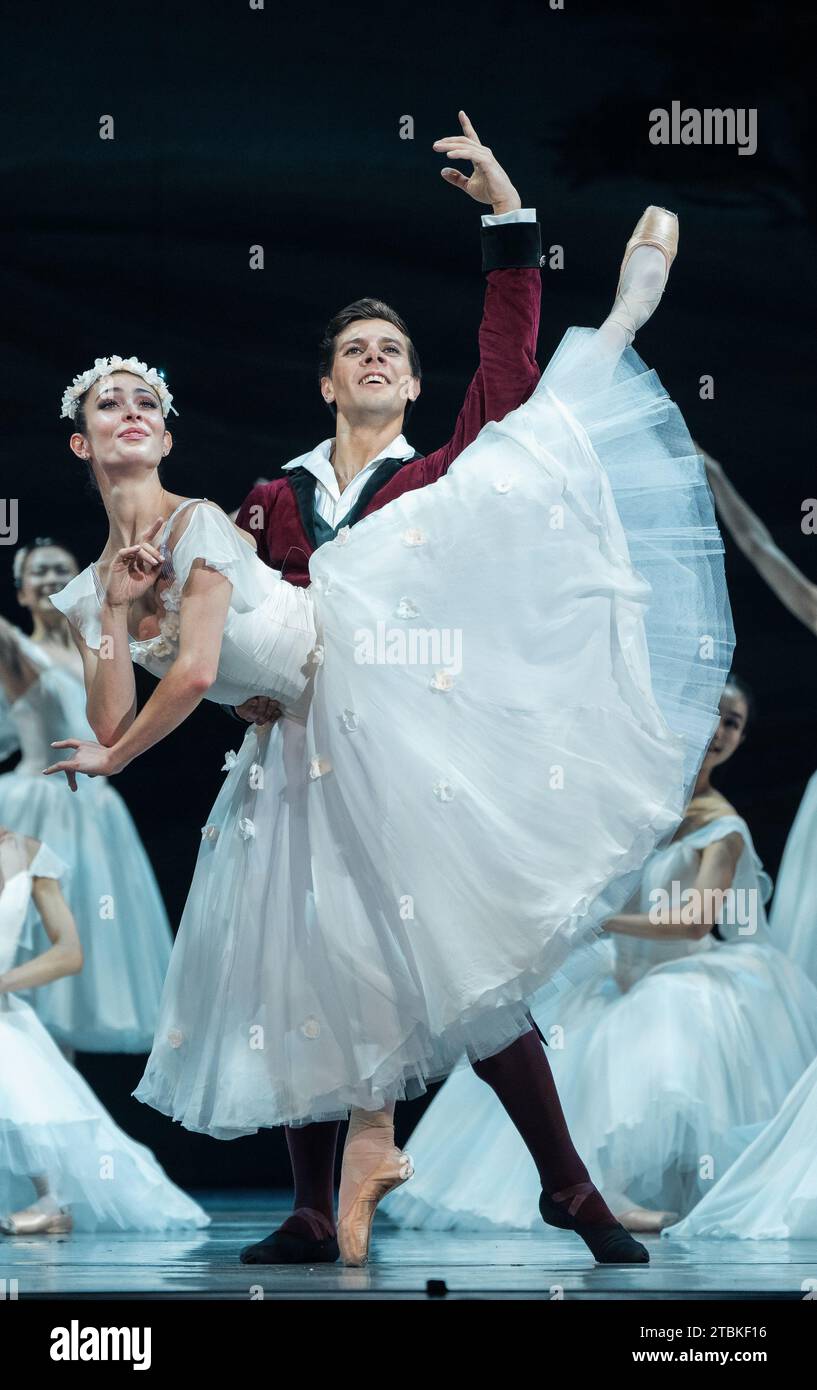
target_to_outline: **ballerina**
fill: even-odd
[[[312,554],[309,591],[286,585],[212,503],[166,493],[155,470],[173,444],[163,420],[171,400],[163,380],[134,359],[101,359],[66,392],[64,410],[78,417],[71,448],[93,468],[112,527],[102,557],[51,599],[68,616],[85,664],[89,719],[100,741],[62,740],[54,746],[74,750],[47,773],[111,775],[176,728],[204,698],[235,704],[254,694],[280,699],[285,716],[275,727],[249,728],[210,816],[170,966],[153,1052],[135,1095],[195,1130],[228,1139],[272,1125],[352,1116],[340,1194],[346,1261],[366,1260],[372,1211],[386,1186],[404,1181],[407,1167],[393,1144],[390,1109],[469,1054],[493,1085],[529,1051],[537,1095],[516,1116],[542,1166],[546,1219],[575,1230],[603,1257],[647,1258],[600,1202],[564,1130],[565,1182],[554,1179],[552,1153],[560,1117],[545,1056],[528,1018],[530,995],[556,984],[578,949],[625,900],[647,854],[678,823],[712,731],[733,645],[720,542],[703,474],[676,407],[627,343],[660,300],[678,236],[674,215],[650,208],[628,246],[614,310],[600,330],[570,329],[528,403],[482,431],[439,482],[395,500]],[[304,835],[281,837],[279,796],[262,778],[266,745],[289,719],[305,724],[305,756],[289,783],[287,817]],[[461,671],[440,666],[433,638],[459,631],[466,662]],[[135,717],[132,660],[161,678],[145,708]],[[366,654],[381,623],[394,635],[397,656],[381,663]],[[411,637],[432,644],[425,661],[405,656]]]
[[[606,925],[611,934],[607,967],[557,1004],[534,1005],[534,1017],[555,1046],[550,1053],[570,1128],[609,1206],[628,1229],[650,1233],[677,1219],[728,1166],[777,1106],[812,1055],[817,1031],[817,991],[801,970],[770,944],[763,906],[772,888],[756,854],[748,826],[710,782],[711,773],[730,758],[745,738],[750,699],[744,683],[732,674],[721,701],[722,717],[674,842],[650,856],[635,900]],[[464,1071],[451,1077],[423,1116],[410,1141],[420,1174],[411,1187],[388,1198],[383,1210],[399,1224],[427,1227],[530,1226],[537,1178],[510,1127]],[[674,884],[681,907],[671,902]],[[663,908],[663,920],[649,914]],[[479,1165],[469,1158],[478,1149]]]
[[[817,1191],[814,1156],[817,1146],[817,1057],[794,1085],[776,1114],[685,1219],[661,1232],[667,1238],[684,1240],[696,1237],[747,1239],[817,1239]],[[815,919],[815,864],[817,853],[817,771],[811,776],[787,839],[770,914],[772,940],[817,981],[817,923]],[[732,537],[780,600],[813,633],[817,633],[817,586],[798,570],[776,544],[769,531],[733,486],[720,464],[702,449],[709,479],[719,508]]]
[[[78,927],[86,965],[81,973],[66,975],[30,998],[32,1007],[69,1057],[73,1050],[138,1053],[149,1051],[172,944],[170,926],[155,876],[127,807],[118,792],[105,779],[84,782],[79,796],[71,798],[65,785],[41,777],[52,741],[73,733],[94,737],[86,719],[82,662],[71,639],[67,619],[50,604],[50,596],[79,572],[74,555],[50,538],[42,537],[15,552],[14,576],[19,604],[32,616],[31,637],[0,617],[0,755],[7,757],[19,749],[23,755],[12,771],[0,777],[0,822],[46,842],[71,868],[67,896]]]
[[[788,836],[782,857],[770,914],[770,925],[773,941],[817,983],[817,917],[813,906],[817,895],[817,774],[815,770],[808,781]],[[817,585],[799,570],[777,545],[767,527],[735,489],[720,463],[705,451],[700,449],[717,506],[727,528],[740,549],[781,602],[813,635],[817,635]]]
[[[67,867],[46,845],[0,826],[0,1055],[0,1229],[7,1235],[53,1235],[75,1231],[152,1230],[157,1231],[206,1226],[210,1219],[203,1209],[170,1181],[147,1148],[131,1139],[116,1125],[80,1075],[66,1060],[32,1008],[19,997],[17,990],[50,988],[53,982],[82,971],[83,952],[77,927],[60,886]],[[21,965],[11,966],[21,938],[33,949],[34,920],[38,914],[52,945]],[[12,1210],[34,1187],[36,1201],[24,1208]]]

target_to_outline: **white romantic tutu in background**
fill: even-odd
[[[615,364],[601,355],[594,330],[570,330],[531,399],[499,423],[487,425],[441,481],[398,498],[315,552],[310,563],[318,644],[313,654],[314,690],[305,723],[288,717],[270,730],[249,730],[211,813],[170,966],[152,1055],[135,1095],[191,1128],[229,1139],[269,1124],[309,1122],[419,1093],[463,1056],[490,1056],[528,1029],[528,997],[569,980],[604,919],[630,895],[647,855],[678,823],[714,727],[734,644],[718,534],[704,472],[676,406],[631,349]],[[233,581],[232,607],[246,613],[252,577],[246,545],[212,509],[200,505],[172,555],[179,584],[198,555]],[[255,692],[274,691],[274,673],[260,668]],[[225,625],[226,676],[236,629]]]
[[[18,995],[0,995],[0,1215],[31,1206],[36,1196],[31,1176],[46,1177],[51,1195],[62,1205],[70,1206],[76,1231],[155,1230],[206,1226],[210,1219],[201,1207],[169,1180],[148,1149],[127,1136],[112,1119],[78,1072],[68,1063],[34,1011]],[[0,882],[0,973],[9,970],[30,905],[32,877],[64,877],[65,865],[43,844],[32,857],[21,855],[19,871]],[[54,986],[49,983],[36,992],[45,993]]]
[[[691,888],[700,863],[697,851],[737,830],[746,841],[732,887],[754,895],[753,933],[741,935],[738,922],[719,928],[728,940],[653,940],[610,934],[603,970],[560,1000],[534,1001],[533,1013],[549,1044],[548,1054],[573,1141],[608,1202],[618,1213],[637,1203],[653,1208],[685,1212],[706,1192],[777,1109],[814,1054],[817,1037],[817,990],[803,973],[769,943],[763,904],[772,890],[743,819],[726,815],[654,853],[645,867],[638,896],[624,910],[649,912],[653,889]],[[399,1224],[437,1228],[540,1228],[538,1174],[524,1144],[491,1090],[469,1068],[450,1077],[406,1143],[417,1169],[412,1182],[386,1198],[381,1208]]]
[[[147,1052],[151,1045],[160,996],[172,946],[171,928],[153,871],[133,821],[119,793],[103,778],[78,778],[78,791],[72,794],[64,776],[43,777],[43,769],[56,760],[51,742],[69,737],[94,738],[85,716],[85,694],[82,680],[53,662],[40,646],[18,632],[17,638],[27,659],[40,668],[40,676],[18,700],[10,703],[0,691],[0,756],[7,757],[20,747],[23,757],[14,770],[0,777],[0,824],[48,843],[72,869],[66,891],[83,947],[85,963],[82,973],[55,981],[48,989],[25,997],[54,1037],[61,1043],[92,1052]],[[48,941],[35,924],[34,937],[24,936],[20,951],[44,950]]]
[[[773,941],[817,983],[817,771],[810,778],[789,833],[782,858],[770,915],[770,923]]]
[[[817,1059],[790,1091],[777,1114],[682,1222],[662,1231],[664,1237],[682,1240],[703,1237],[758,1239],[817,1239]]]

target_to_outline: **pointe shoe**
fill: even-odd
[[[365,1265],[368,1261],[371,1229],[377,1205],[388,1193],[402,1185],[414,1175],[414,1167],[410,1155],[395,1148],[393,1152],[363,1179],[346,1211],[338,1217],[338,1244],[343,1265],[357,1267]]]
[[[623,1228],[632,1232],[651,1234],[659,1233],[664,1227],[674,1224],[679,1220],[679,1213],[667,1211],[657,1211],[636,1206],[618,1214]]]
[[[34,1235],[69,1234],[73,1229],[73,1219],[69,1210],[63,1209],[50,1213],[28,1209],[0,1220],[0,1230],[5,1234],[15,1236]]]
[[[616,295],[620,294],[622,279],[630,256],[639,246],[654,246],[662,252],[666,261],[666,277],[677,254],[679,239],[679,224],[677,215],[661,207],[650,204],[641,216],[626,246],[620,270],[619,280]]]
[[[670,269],[677,253],[679,238],[678,217],[665,209],[650,205],[642,215],[625,249],[613,308],[606,322],[615,324],[623,331],[627,343],[631,343],[635,335],[648,320],[658,305],[665,289]],[[637,278],[624,289],[625,271],[634,252],[643,247],[653,247],[662,254],[665,264],[663,279],[658,285],[656,273],[649,269],[645,272],[644,283],[639,286]]]
[[[618,1221],[613,1225],[604,1225],[578,1220],[578,1212],[585,1198],[595,1191],[594,1185],[590,1182],[578,1184],[562,1193],[550,1194],[542,1191],[539,1201],[540,1214],[546,1223],[560,1229],[574,1230],[589,1248],[597,1263],[603,1264],[634,1263],[649,1263],[650,1258],[646,1247],[634,1240]]]

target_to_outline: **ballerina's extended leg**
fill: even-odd
[[[641,217],[625,250],[615,301],[612,310],[598,332],[605,346],[616,356],[632,343],[636,333],[649,319],[660,302],[678,246],[678,218],[664,208],[649,206]]]

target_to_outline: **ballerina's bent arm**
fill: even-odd
[[[37,987],[66,976],[79,973],[83,965],[83,952],[74,918],[64,897],[58,879],[36,876],[32,880],[32,896],[47,934],[52,943],[51,947],[34,958],[12,968],[0,976],[0,994]]]
[[[114,775],[181,725],[198,706],[217,677],[224,628],[233,586],[223,573],[206,567],[198,558],[193,564],[181,596],[178,655],[140,712],[109,746],[72,739],[55,742],[52,747],[74,749],[73,757],[44,769],[45,775],[65,772],[72,790],[76,790],[76,775],[80,772],[90,776]],[[126,622],[127,608],[112,609],[109,620],[113,637],[113,657],[109,663],[98,659],[95,670],[115,662],[123,665],[126,654],[132,683],[133,679]]]
[[[717,925],[726,892],[732,884],[737,866],[744,848],[743,837],[736,831],[732,831],[723,838],[708,845],[701,852],[701,860],[693,887],[684,894],[687,903],[678,910],[673,910],[668,917],[663,912],[660,921],[652,921],[649,913],[620,914],[609,919],[604,924],[605,930],[623,935],[659,940],[702,939]]]

